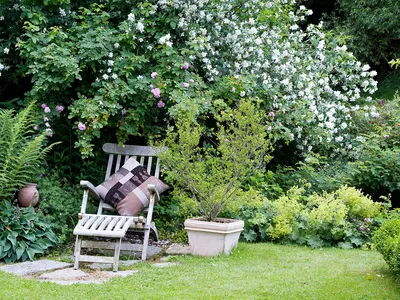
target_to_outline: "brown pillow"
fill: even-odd
[[[149,200],[150,194],[147,188],[147,184],[154,184],[157,190],[160,194],[170,187],[157,178],[149,175],[143,166],[133,158],[129,158],[126,162],[116,173],[111,176],[104,182],[96,187],[96,190],[102,199],[116,209],[120,215],[129,216],[135,216],[146,207],[149,205]]]

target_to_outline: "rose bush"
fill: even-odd
[[[91,156],[94,139],[99,137],[104,128],[116,128],[119,142],[125,142],[130,135],[152,137],[163,133],[177,106],[184,109],[185,103],[196,90],[208,89],[228,105],[246,96],[258,99],[269,114],[272,124],[270,129],[278,138],[293,142],[300,152],[333,148],[345,153],[353,147],[354,140],[350,133],[353,112],[364,108],[368,118],[378,116],[369,99],[360,103],[362,93],[373,93],[376,89],[375,72],[359,62],[333,34],[322,31],[322,24],[304,26],[304,21],[312,12],[292,1],[282,0],[245,2],[240,0],[203,1],[163,0],[149,2],[133,0],[119,5],[112,2],[98,4],[82,3],[78,9],[73,2],[53,0],[39,4],[35,1],[6,1],[0,12],[0,27],[5,30],[7,41],[0,51],[0,61],[3,75],[0,79],[9,81],[28,75],[32,81],[32,88],[26,93],[26,99],[50,100],[49,106],[62,105],[74,123],[74,129],[79,138],[76,144],[84,157]],[[184,91],[188,97],[176,98],[177,91]],[[205,99],[204,115],[210,115]]]

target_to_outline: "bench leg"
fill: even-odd
[[[142,255],[141,259],[144,260],[146,260],[147,254],[148,245],[150,232],[150,228],[147,228],[145,231],[143,244],[142,251]]]
[[[79,267],[79,263],[80,255],[82,244],[82,236],[77,235],[76,238],[74,254],[74,269],[78,269]]]
[[[113,267],[113,271],[116,272],[118,271],[119,259],[121,246],[122,238],[118,238],[115,244],[114,261]]]

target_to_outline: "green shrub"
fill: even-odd
[[[59,243],[63,243],[70,242],[73,237],[72,232],[78,220],[78,215],[80,208],[83,191],[79,186],[74,186],[62,185],[57,177],[53,175],[42,177],[38,184],[38,188],[40,195],[39,208],[43,213],[46,219],[52,224],[52,228],[59,238]],[[88,210],[94,210],[93,206],[89,204]]]
[[[375,234],[373,239],[375,243],[376,249],[382,254],[384,259],[391,269],[396,272],[400,272],[400,219],[389,219],[383,222],[382,226],[380,228]]]
[[[46,222],[42,214],[35,212],[33,207],[31,206],[27,208],[20,208],[12,205],[9,201],[6,200],[0,203],[0,260],[3,260],[7,263],[18,261],[24,261],[28,259],[33,260],[36,254],[44,254],[50,247],[54,247],[57,242],[57,238],[51,228],[52,228],[50,224]]]
[[[215,134],[209,134],[206,140],[201,140],[208,134],[196,121],[198,108],[194,103],[187,111],[182,113],[176,124],[176,128],[169,128],[167,137],[160,146],[166,146],[168,150],[160,156],[165,166],[166,179],[170,181],[174,188],[173,195],[192,211],[209,220],[215,220],[221,212],[239,211],[241,205],[256,200],[251,192],[242,190],[242,182],[257,171],[262,170],[267,162],[272,158],[268,155],[272,149],[272,143],[268,136],[265,118],[265,113],[254,104],[250,98],[240,102],[236,109],[219,112]]]
[[[346,187],[342,187],[335,192],[335,195],[339,201],[343,203],[348,207],[348,211],[349,217],[358,219],[375,217],[379,215],[381,209],[381,205],[373,202],[371,198],[362,194],[361,191],[354,188],[345,186]]]
[[[262,207],[250,209],[246,208],[240,213],[246,225],[244,238],[248,241],[266,241],[270,240],[308,245],[312,247],[337,246],[344,248],[358,247],[370,242],[372,234],[378,227],[379,223],[374,219],[380,216],[382,205],[374,202],[355,188],[345,186],[332,193],[311,194],[307,196],[304,189],[294,187],[275,201],[266,201]]]

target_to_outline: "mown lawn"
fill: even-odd
[[[303,247],[269,244],[245,244],[241,243],[231,256],[214,258],[186,257],[175,257],[179,265],[162,268],[155,268],[148,262],[133,266],[140,271],[126,278],[116,278],[109,282],[101,285],[83,285],[61,286],[56,284],[23,279],[0,271],[0,299],[166,299],[400,299],[400,282],[389,270],[378,252],[369,250],[313,249]]]

